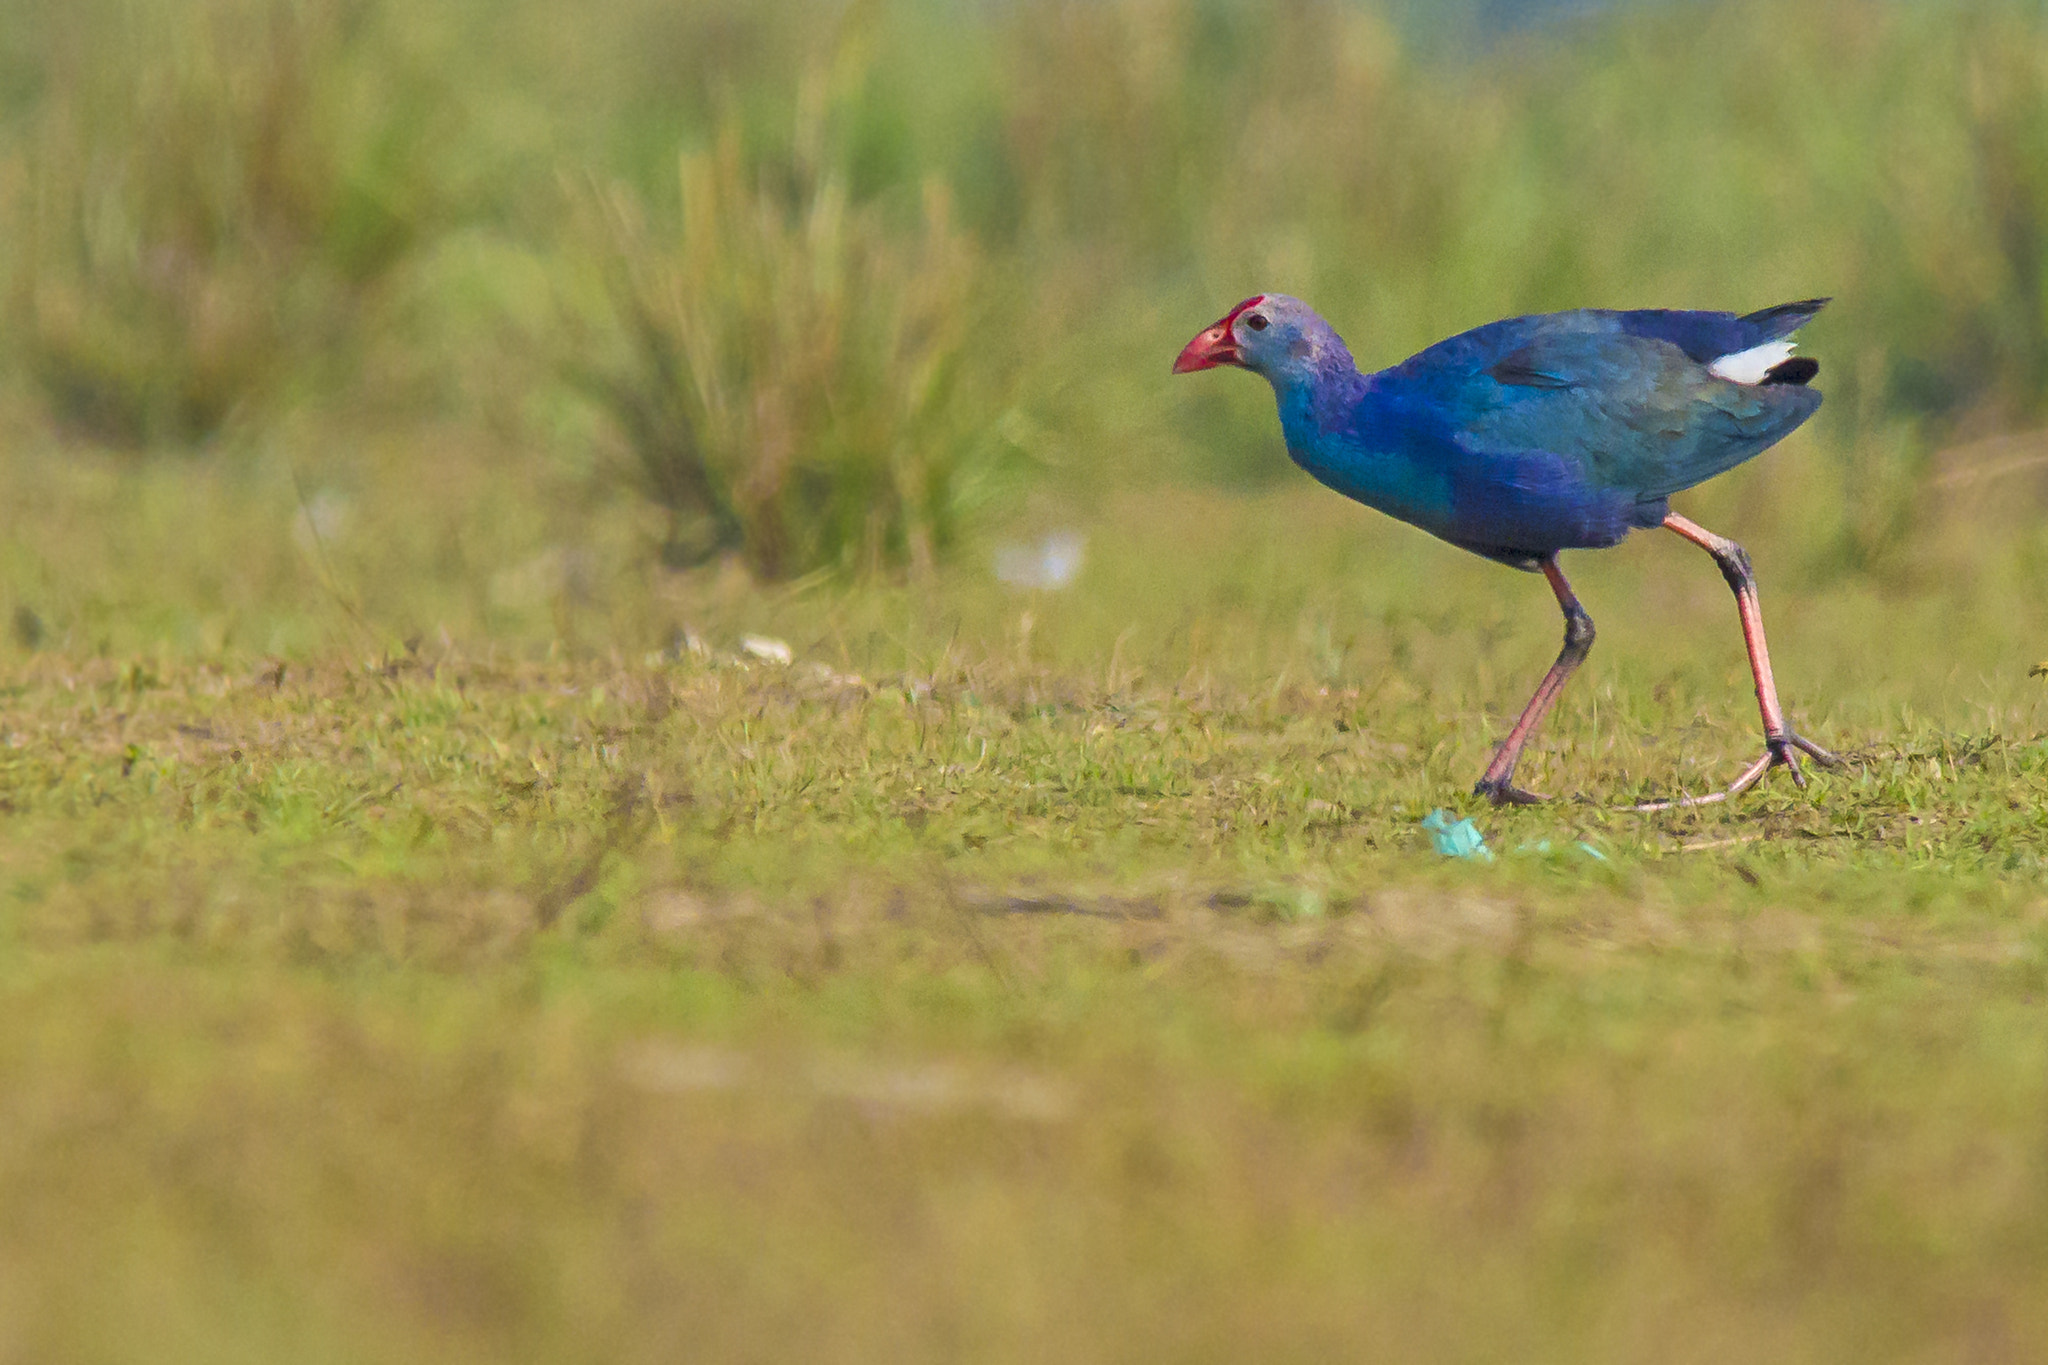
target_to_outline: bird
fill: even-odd
[[[1671,510],[1668,499],[1758,455],[1804,423],[1821,405],[1816,360],[1793,354],[1794,334],[1830,300],[1813,298],[1742,314],[1672,309],[1581,309],[1503,319],[1448,337],[1391,368],[1365,375],[1332,325],[1297,297],[1257,293],[1193,337],[1174,362],[1175,375],[1231,365],[1259,374],[1272,385],[1288,452],[1302,470],[1341,494],[1490,560],[1545,576],[1565,619],[1563,648],[1473,789],[1496,806],[1548,800],[1514,782],[1522,752],[1595,640],[1595,626],[1558,564],[1563,550],[1611,548],[1637,529],[1667,528],[1710,554],[1735,597],[1762,720],[1764,751],[1722,791],[1641,803],[1639,811],[1728,801],[1783,766],[1800,788],[1808,785],[1799,755],[1831,767],[1840,760],[1793,729],[1780,702],[1768,654],[1752,560],[1741,546]]]

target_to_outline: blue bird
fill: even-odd
[[[1366,376],[1332,326],[1299,299],[1266,293],[1246,300],[1189,342],[1173,365],[1176,374],[1231,364],[1250,370],[1271,382],[1290,455],[1308,474],[1340,493],[1489,559],[1545,575],[1565,615],[1564,647],[1474,789],[1497,805],[1546,799],[1513,784],[1520,752],[1594,642],[1595,629],[1557,563],[1561,550],[1615,546],[1634,529],[1665,527],[1709,551],[1735,595],[1762,718],[1765,750],[1726,790],[1703,797],[1645,803],[1641,810],[1726,800],[1782,765],[1803,788],[1800,752],[1830,767],[1839,760],[1790,728],[1777,698],[1750,559],[1742,547],[1669,510],[1668,498],[1760,454],[1808,419],[1820,406],[1815,360],[1792,356],[1792,334],[1824,306],[1825,298],[1789,303],[1748,314],[1663,310],[1580,310],[1499,320],[1440,342],[1392,368]]]

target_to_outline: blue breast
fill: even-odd
[[[1298,392],[1281,396],[1280,415],[1289,453],[1296,463],[1325,486],[1456,545],[1519,567],[1529,567],[1542,555],[1564,549],[1614,546],[1634,528],[1658,524],[1666,511],[1663,498],[1644,500],[1628,490],[1594,486],[1582,466],[1545,448],[1483,454],[1461,443],[1454,415],[1410,389],[1372,382],[1378,375],[1352,385],[1319,387],[1322,393]]]

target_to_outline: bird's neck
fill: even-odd
[[[1320,482],[1356,500],[1438,535],[1450,533],[1451,498],[1442,462],[1426,459],[1406,433],[1402,413],[1379,375],[1361,375],[1353,365],[1342,373],[1325,373],[1285,388],[1275,385],[1288,452],[1297,465]]]
[[[1314,431],[1326,431],[1341,425],[1368,391],[1369,381],[1358,370],[1348,353],[1339,346],[1336,354],[1322,357],[1319,364],[1271,377],[1283,426],[1292,446],[1299,436]]]

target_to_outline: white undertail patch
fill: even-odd
[[[1742,351],[1721,356],[1708,365],[1709,372],[1717,377],[1731,382],[1754,385],[1762,382],[1772,368],[1791,358],[1794,348],[1794,341],[1787,339],[1770,342]]]

